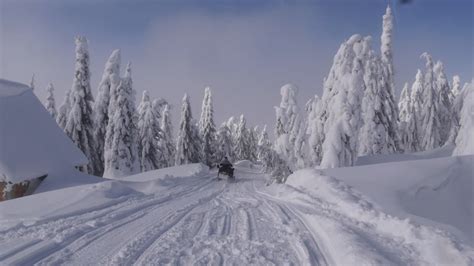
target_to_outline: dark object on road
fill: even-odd
[[[222,161],[218,166],[218,174],[217,178],[220,179],[220,174],[224,174],[228,176],[229,178],[234,179],[234,170],[233,166],[226,157],[222,160]]]
[[[409,4],[413,2],[413,0],[399,0],[400,4]]]

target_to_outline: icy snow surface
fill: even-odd
[[[236,164],[236,181],[216,181],[216,173],[199,164],[157,170],[117,180],[106,179],[100,182],[94,179],[90,183],[54,190],[0,203],[0,264],[5,265],[138,265],[339,265],[384,265],[401,264],[424,265],[468,265],[472,263],[472,247],[443,231],[431,226],[386,214],[358,192],[334,178],[320,175],[320,170],[307,169],[297,172],[288,179],[289,185],[266,185],[268,176],[261,173],[258,166],[245,161]],[[51,181],[42,188],[46,190],[61,184]]]

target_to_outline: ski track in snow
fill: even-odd
[[[369,224],[355,220],[332,209],[331,203],[302,193],[294,200],[288,201],[272,196],[265,185],[265,175],[248,169],[238,169],[235,182],[216,181],[214,174],[195,178],[193,182],[172,187],[165,192],[151,195],[135,195],[113,204],[70,216],[46,219],[30,225],[16,226],[0,233],[0,265],[7,265],[148,265],[329,265],[338,264],[340,256],[359,256],[356,261],[371,264],[422,264],[413,248],[397,238],[379,233]],[[331,232],[335,232],[345,246],[346,254],[338,253],[340,247],[334,245]]]

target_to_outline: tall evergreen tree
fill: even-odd
[[[76,57],[75,72],[70,96],[71,108],[69,112],[65,129],[66,133],[72,140],[85,154],[89,161],[89,165],[80,167],[80,170],[87,173],[98,175],[100,174],[100,165],[97,156],[97,152],[93,132],[93,109],[92,111],[93,97],[90,88],[90,72],[88,46],[87,39],[81,36],[76,38]]]
[[[401,148],[406,152],[413,152],[419,150],[418,135],[418,128],[416,116],[416,112],[414,114],[412,102],[408,88],[408,83],[406,83],[401,93],[400,100],[398,106],[400,111],[399,116],[399,128],[401,144]]]
[[[69,90],[67,90],[62,104],[60,105],[58,113],[56,119],[56,121],[59,127],[65,130],[67,123],[67,118],[71,108],[70,99],[70,95],[71,91]]]
[[[180,165],[192,163],[197,163],[201,161],[200,141],[197,127],[192,117],[192,113],[188,95],[185,94],[182,101],[181,121],[178,133],[176,148],[176,153],[175,164]]]
[[[393,35],[393,17],[391,8],[387,5],[386,12],[383,17],[383,23],[381,39],[381,65],[382,75],[380,92],[382,101],[379,115],[383,116],[381,119],[387,135],[384,145],[385,145],[385,152],[381,153],[392,153],[400,150],[400,142],[398,134],[398,110],[394,92],[395,85],[394,80],[393,53],[392,49]]]
[[[258,142],[257,146],[258,148],[257,159],[263,163],[264,163],[264,168],[266,168],[265,161],[266,163],[269,159],[270,154],[272,147],[272,143],[271,143],[266,129],[267,127],[265,124],[258,138]]]
[[[234,148],[235,159],[238,160],[251,160],[250,142],[246,125],[246,120],[243,114],[242,116],[241,114],[240,119],[238,125],[236,140]]]
[[[174,166],[175,162],[175,152],[176,152],[174,139],[173,134],[173,130],[169,104],[165,104],[163,108],[161,126],[161,130],[163,134],[162,142],[161,146],[163,150],[163,157],[166,163],[166,167]]]
[[[416,129],[413,133],[415,136],[413,140],[414,142],[413,147],[414,147],[413,151],[421,151],[422,149],[421,143],[423,131],[422,126],[423,119],[422,116],[422,108],[424,103],[423,98],[424,82],[424,78],[422,73],[420,69],[418,69],[416,74],[414,83],[412,84],[410,97],[411,101],[412,118],[416,125]]]
[[[98,88],[98,96],[94,105],[94,134],[96,141],[97,153],[102,170],[103,172],[104,162],[104,157],[105,141],[107,126],[109,122],[109,112],[108,112],[110,101],[110,93],[111,87],[117,87],[120,82],[120,69],[121,59],[120,50],[114,50],[106,63],[103,75]]]
[[[434,67],[434,72],[436,81],[437,97],[438,114],[440,125],[440,145],[444,145],[448,139],[451,129],[453,116],[452,112],[451,93],[451,89],[446,75],[444,72],[444,67],[441,61],[437,61]]]
[[[466,85],[461,89],[455,87],[459,86],[460,88],[460,84],[455,84],[461,81],[454,81],[453,84],[453,92],[452,94],[454,98],[452,101],[452,125],[448,140],[446,142],[447,145],[451,145],[455,144],[455,141],[458,135],[461,124],[461,113],[463,108],[464,102],[467,96],[469,90],[471,90],[469,84]]]
[[[369,51],[367,60],[365,64],[364,75],[364,81],[366,88],[364,92],[364,96],[362,102],[362,113],[363,125],[360,130],[359,137],[359,155],[366,155],[393,153],[399,149],[398,138],[397,126],[393,125],[393,122],[399,120],[392,115],[397,112],[397,108],[393,108],[393,98],[390,94],[390,89],[385,79],[387,72],[383,72],[386,67],[378,58],[373,51]]]
[[[465,87],[460,95],[464,94],[465,98],[462,108],[460,122],[460,129],[455,141],[456,147],[452,155],[470,155],[474,154],[474,140],[473,136],[474,128],[474,83],[472,83]]]
[[[217,145],[216,154],[216,159],[217,161],[221,161],[224,157],[228,157],[229,160],[233,160],[232,154],[233,156],[232,147],[233,149],[232,142],[232,138],[230,130],[225,122],[219,128],[217,134],[217,141],[216,147]]]
[[[275,144],[275,150],[280,156],[284,160],[291,164],[293,160],[294,142],[296,138],[296,132],[298,129],[294,127],[299,127],[299,110],[296,99],[297,95],[297,88],[290,84],[286,84],[280,89],[281,98],[281,102],[279,106],[275,107],[276,115],[276,120],[275,133],[276,137]]]
[[[318,114],[316,128],[323,130],[324,134],[317,134],[316,146],[321,145],[322,157],[321,166],[326,167],[332,167],[349,166],[354,164],[357,157],[358,133],[361,122],[360,113],[361,115],[361,99],[365,89],[364,78],[364,65],[368,55],[370,38],[357,35],[353,35],[350,39],[342,44],[334,59],[334,62],[329,75],[324,84],[324,92],[320,103],[318,106]]]
[[[141,103],[140,103],[138,111],[138,149],[140,168],[142,172],[153,170],[164,167],[163,162],[163,153],[161,143],[163,136],[159,123],[160,119],[159,115],[153,107],[147,91],[144,91]]]
[[[121,177],[138,173],[140,169],[137,142],[137,135],[138,135],[136,123],[135,94],[133,87],[131,72],[131,65],[130,62],[127,66],[125,74],[116,90],[116,100],[110,103],[115,105],[108,109],[114,112],[109,114],[109,120],[106,131],[104,157],[105,161],[104,168],[104,177]]]
[[[205,93],[202,105],[202,110],[200,119],[199,124],[199,131],[202,142],[202,158],[204,163],[210,167],[212,167],[216,162],[216,154],[215,156],[216,148],[216,130],[214,122],[213,113],[212,93],[209,87],[205,87]]]
[[[47,110],[53,118],[54,119],[56,119],[57,115],[54,93],[54,87],[52,83],[49,83],[47,89],[47,96],[45,104],[46,111]]]
[[[439,147],[441,142],[440,131],[440,124],[438,110],[439,112],[438,101],[438,95],[436,89],[436,82],[434,72],[434,66],[431,55],[427,53],[423,53],[421,57],[426,59],[426,70],[424,78],[424,83],[422,97],[424,101],[422,106],[421,113],[422,122],[421,123],[421,128],[423,132],[421,136],[421,146],[423,150],[430,150]]]

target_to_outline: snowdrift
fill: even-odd
[[[0,203],[0,231],[15,227],[34,224],[38,221],[43,222],[102,209],[108,206],[124,204],[132,201],[137,197],[141,197],[145,195],[167,191],[176,187],[183,183],[199,182],[196,177],[201,177],[208,173],[208,168],[201,164],[187,165],[167,168],[135,175],[118,180],[98,178],[73,171],[59,173],[45,180],[33,195],[7,201]]]
[[[474,243],[473,229],[474,219],[473,191],[474,183],[474,156],[463,156],[461,157],[450,157],[422,160],[395,162],[362,166],[309,171],[309,170],[298,171],[288,179],[287,184],[294,187],[303,188],[323,198],[332,198],[328,195],[331,189],[325,190],[330,184],[341,182],[350,186],[342,190],[353,189],[359,198],[369,203],[379,210],[402,219],[412,219],[419,223],[444,229],[463,241],[470,244]],[[350,212],[357,212],[357,210],[346,209]],[[352,200],[350,195],[346,195],[348,199]]]

